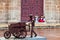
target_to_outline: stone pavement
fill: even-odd
[[[38,29],[34,29],[38,36],[42,36],[47,38],[47,40],[60,40],[60,28],[52,29],[44,29],[36,28]],[[0,38],[3,37],[4,37],[4,32],[7,30],[0,30]],[[30,35],[30,32],[28,32],[28,35]]]
[[[3,38],[5,37],[0,37],[0,40],[46,40],[46,37],[39,36],[30,38],[28,35],[27,37],[23,39],[19,39],[12,37],[8,39]]]

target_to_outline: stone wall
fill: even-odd
[[[56,20],[57,20],[59,21],[56,21],[60,23],[60,0],[56,0],[56,13],[57,11],[56,16]]]
[[[21,18],[20,14],[21,16],[21,0],[0,0],[0,23],[13,22],[20,22]]]
[[[9,16],[9,22],[20,22],[21,18],[20,20],[21,16],[21,0],[11,0],[11,2],[9,4],[9,12],[8,10]]]
[[[6,3],[7,5],[6,1],[0,0],[0,24],[2,22],[6,22],[7,21],[6,14],[7,10],[6,12]]]
[[[21,20],[21,0],[0,0],[0,23],[3,22],[20,22]],[[44,15],[46,19],[46,22],[49,23],[60,23],[60,0],[44,0]]]
[[[44,0],[44,15],[46,19],[46,22],[49,23],[60,23],[59,19],[60,21],[60,9],[59,11],[60,7],[58,6],[60,6],[59,2],[60,4],[60,0]]]

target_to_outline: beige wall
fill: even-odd
[[[7,6],[7,0],[0,0],[0,23],[5,22],[7,22],[7,10],[8,6],[7,8],[8,4]]]
[[[21,19],[21,0],[11,0],[11,2],[9,4],[9,20],[10,18],[9,22],[20,22],[21,21],[20,17]]]
[[[20,22],[21,20],[21,0],[0,0],[0,23],[5,22]]]
[[[50,23],[59,23],[60,17],[60,9],[59,11],[60,7],[57,6],[60,6],[59,1],[60,3],[60,0],[44,0],[44,14],[47,22]]]
[[[21,0],[0,0],[0,23],[3,22],[20,22],[21,20]],[[44,15],[46,19],[46,22],[49,23],[60,23],[59,19],[60,21],[60,0],[44,0]]]

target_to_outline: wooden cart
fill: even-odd
[[[26,27],[27,26],[25,22],[21,22],[17,23],[14,23],[9,25],[8,29],[9,30],[4,33],[4,37],[7,39],[11,37],[11,33],[14,37],[19,38],[25,38],[27,36],[27,32]]]

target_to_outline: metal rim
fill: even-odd
[[[11,37],[11,33],[8,31],[7,30],[4,34],[4,36],[7,40],[8,39]]]

